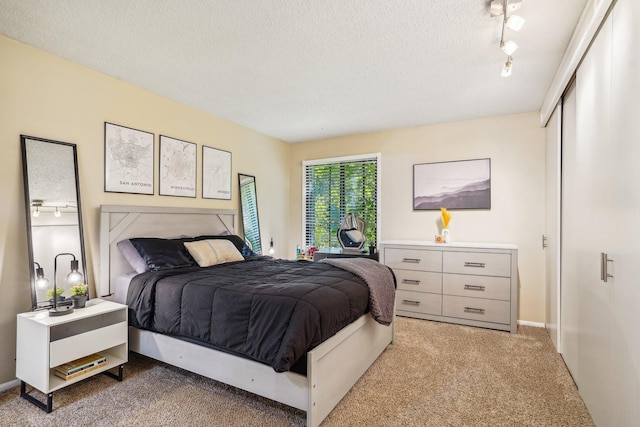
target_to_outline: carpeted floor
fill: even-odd
[[[397,317],[395,343],[388,348],[325,420],[322,426],[590,426],[594,425],[561,358],[555,351],[544,329],[521,326],[517,335],[483,329]],[[121,384],[103,375],[96,376],[54,393],[54,411],[48,415],[19,396],[19,387],[0,394],[0,426],[304,426],[305,413],[132,353],[125,369],[125,379]]]

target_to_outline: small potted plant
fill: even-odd
[[[71,297],[73,304],[74,308],[84,308],[87,300],[88,294],[88,285],[83,283],[77,283],[70,288]]]
[[[54,288],[48,289],[45,295],[46,298],[53,303],[54,292]],[[63,290],[62,288],[56,288],[56,297],[57,301],[61,301],[64,300],[64,296],[62,296]]]

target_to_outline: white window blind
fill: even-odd
[[[337,231],[343,218],[350,213],[354,214],[363,219],[366,225],[365,231],[366,245],[372,245],[377,243],[378,175],[378,167],[379,155],[367,155],[359,158],[329,159],[319,161],[307,162],[303,163],[304,187],[304,247],[340,247],[337,237]]]

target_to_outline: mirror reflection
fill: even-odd
[[[26,136],[21,136],[25,198],[26,207],[29,257],[31,269],[31,291],[33,308],[52,306],[54,282],[59,296],[57,304],[70,304],[70,289],[73,284],[66,276],[72,277],[75,282],[84,281],[84,277],[68,275],[74,265],[78,272],[84,274],[86,264],[84,250],[77,168],[77,157],[75,144],[61,142]]]
[[[240,194],[242,219],[245,238],[249,243],[253,251],[257,254],[262,254],[260,231],[258,212],[255,176],[243,174],[238,174]]]

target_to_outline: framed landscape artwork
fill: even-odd
[[[443,207],[447,209],[491,209],[491,158],[420,164],[414,164],[414,173],[413,206],[414,210],[439,210]]]

